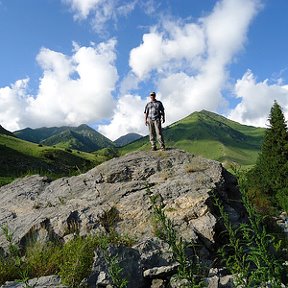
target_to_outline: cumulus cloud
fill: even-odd
[[[123,4],[123,2],[118,0],[61,0],[70,7],[74,14],[74,20],[83,20],[89,17],[92,26],[97,33],[101,34],[105,34],[105,26],[109,20],[113,20],[113,22],[117,22],[118,17],[128,15],[132,11],[133,11],[138,1],[139,0],[127,1]]]
[[[83,19],[87,18],[90,13],[97,8],[97,6],[104,2],[102,1],[104,0],[61,0],[68,5],[70,5],[72,9],[75,13],[75,19]]]
[[[270,84],[268,80],[261,82],[257,82],[255,77],[251,71],[247,71],[242,78],[238,80],[235,86],[235,95],[241,102],[232,110],[228,116],[229,118],[241,123],[254,126],[261,127],[266,127],[269,114],[275,99],[281,107],[287,120],[288,117],[288,85]]]
[[[29,101],[33,98],[27,94],[27,86],[29,82],[28,77],[27,79],[19,80],[9,87],[0,88],[0,122],[4,127],[10,131],[18,130],[22,123],[28,115],[26,115],[25,111],[29,105]]]
[[[155,88],[166,109],[167,119],[167,125],[184,117],[196,110],[206,109],[215,112],[228,106],[227,100],[223,97],[222,92],[229,79],[228,67],[245,44],[248,29],[253,19],[261,7],[258,0],[224,0],[217,2],[212,12],[205,17],[189,23],[181,21],[164,20],[156,26],[151,27],[150,32],[144,34],[140,45],[131,50],[129,64],[132,72],[139,81],[154,81]],[[102,131],[117,130],[117,122],[113,121],[105,127],[101,127]],[[129,122],[126,126],[126,132],[132,132]],[[141,113],[138,117],[142,117]]]
[[[0,122],[7,129],[12,131],[28,127],[34,128],[44,126],[78,125],[84,123],[90,123],[105,118],[111,117],[111,112],[115,104],[112,96],[118,76],[114,63],[115,59],[115,49],[116,42],[113,38],[112,40],[88,47],[75,47],[74,55],[68,56],[43,47],[36,58],[43,71],[43,75],[40,80],[39,89],[37,95],[27,95],[28,79],[18,81],[10,87],[5,87],[0,89],[0,94],[1,104],[6,103],[2,107],[6,107],[4,111],[0,109]]]
[[[159,73],[174,69],[183,69],[184,60],[194,67],[199,65],[198,58],[205,49],[205,36],[202,29],[198,25],[191,23],[183,25],[168,21],[170,22],[163,23],[165,26],[162,31],[158,31],[156,27],[152,28],[150,33],[143,35],[143,43],[139,46],[131,50],[129,63],[132,70],[138,78],[142,79],[146,77],[150,72],[154,70]]]
[[[101,133],[107,136],[110,140],[115,140],[121,136],[126,134],[130,131],[131,132],[142,134],[147,134],[147,128],[144,123],[144,108],[146,103],[146,99],[144,100],[139,96],[135,96],[127,94],[123,96],[118,99],[116,108],[110,125],[99,125],[98,130]],[[143,117],[139,117],[140,114]]]
[[[112,39],[106,42],[85,47],[74,44],[74,50],[71,56],[45,48],[38,53],[37,60],[43,71],[37,95],[29,95],[29,79],[20,80],[8,87],[0,88],[0,123],[7,129],[12,131],[27,127],[75,125],[106,120],[104,124],[98,126],[98,131],[113,140],[129,132],[147,134],[147,128],[144,124],[143,115],[145,105],[148,100],[144,95],[139,95],[139,91],[145,87],[147,96],[150,90],[156,90],[158,99],[163,102],[166,112],[166,126],[195,111],[206,109],[211,111],[228,110],[229,104],[222,92],[229,84],[229,65],[235,61],[238,53],[245,48],[248,29],[254,18],[261,9],[260,0],[221,0],[216,2],[214,9],[204,17],[191,21],[176,20],[159,16],[160,22],[151,27],[142,37],[142,42],[131,50],[129,59],[130,71],[118,81],[119,76],[116,67],[116,40]],[[272,84],[267,80],[259,83],[252,72],[248,71],[243,77],[236,82],[234,94],[238,102],[237,106],[233,107],[227,117],[242,123],[258,126],[264,126],[271,107],[275,99],[283,108],[288,117],[288,87],[281,82]],[[139,0],[125,2],[125,6],[120,1],[94,0],[64,0],[74,12],[77,19],[88,19],[93,21],[94,28],[100,31],[108,20],[113,20],[120,15],[126,15],[134,9]],[[156,6],[154,0],[146,1],[152,14]],[[111,96],[116,95],[116,100]]]

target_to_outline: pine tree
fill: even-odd
[[[281,108],[275,100],[268,119],[270,124],[266,131],[261,149],[253,173],[255,184],[264,192],[270,195],[275,194],[280,189],[288,187],[288,135],[286,121]]]

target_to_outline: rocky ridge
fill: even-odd
[[[212,269],[216,250],[219,243],[220,232],[218,217],[212,202],[212,192],[217,194],[222,200],[226,210],[234,222],[240,221],[241,207],[234,177],[225,170],[219,162],[202,158],[176,149],[172,149],[164,152],[136,152],[105,162],[82,175],[50,181],[47,177],[36,175],[17,180],[10,184],[0,188],[1,201],[0,212],[0,226],[7,225],[14,234],[14,241],[24,246],[30,238],[40,241],[46,241],[55,237],[67,242],[75,233],[84,236],[90,233],[108,233],[111,225],[120,234],[126,234],[136,239],[136,244],[132,248],[122,247],[109,247],[109,253],[120,255],[123,266],[128,269],[127,275],[129,282],[128,288],[163,287],[168,280],[171,285],[177,264],[172,258],[171,253],[166,243],[155,237],[154,229],[151,223],[152,213],[151,196],[161,195],[165,213],[172,220],[178,233],[188,242],[196,243],[203,258]],[[105,287],[111,283],[101,255],[95,250],[94,262],[90,277],[84,281],[88,287]],[[229,276],[226,280],[217,274],[215,269],[211,275],[208,287],[230,287]],[[1,234],[0,239],[0,248],[3,254],[7,246],[5,238]],[[112,221],[107,221],[107,215],[113,216]],[[2,286],[6,287],[20,287],[18,286]],[[174,287],[181,287],[177,283]]]

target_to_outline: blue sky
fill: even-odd
[[[85,122],[112,140],[130,132],[147,134],[143,113],[150,91],[156,91],[158,99],[163,102],[166,112],[166,126],[194,112],[204,109],[218,113],[243,124],[265,127],[271,106],[276,99],[288,120],[288,41],[286,30],[288,26],[288,0],[129,0],[0,0],[0,123],[4,128],[13,131],[28,127],[77,126]]]

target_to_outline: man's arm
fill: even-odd
[[[144,112],[145,117],[144,118],[144,122],[147,127],[148,124],[148,113],[146,112]]]
[[[162,123],[165,123],[165,114],[164,107],[161,101],[161,110],[160,111],[161,115]]]
[[[162,121],[162,123],[165,123],[165,114],[163,109],[162,113],[162,117],[161,115]]]
[[[144,122],[147,127],[148,124],[148,104],[146,104],[144,112]]]

